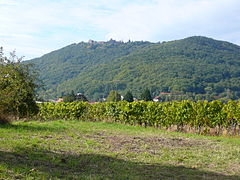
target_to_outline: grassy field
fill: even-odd
[[[11,125],[0,125],[0,179],[182,179],[240,179],[240,138],[226,137],[214,137],[168,132],[152,128],[135,127],[126,125],[97,122],[90,122],[68,121],[58,120],[60,121],[38,122],[34,121],[26,122],[16,122]]]

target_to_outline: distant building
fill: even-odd
[[[161,92],[160,95],[174,95],[174,93],[169,93]]]
[[[37,104],[44,103],[41,101],[35,101],[35,103],[39,103]]]
[[[155,102],[157,102],[161,101],[161,100],[160,96],[157,96],[153,98],[154,103]]]
[[[90,39],[88,42],[89,43],[93,43],[96,42]]]
[[[91,101],[87,103],[92,104],[98,103],[99,102]]]
[[[140,101],[136,98],[133,98],[134,101]]]
[[[121,102],[124,98],[125,97],[121,95]]]
[[[106,98],[102,98],[102,101],[105,102],[106,100]]]
[[[88,101],[88,100],[84,94],[82,93],[77,93],[75,99],[77,101]]]
[[[64,99],[63,98],[59,98],[56,102],[57,103],[64,102]]]

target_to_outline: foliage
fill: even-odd
[[[75,94],[73,90],[71,93],[63,96],[63,98],[64,102],[68,102],[81,101],[87,102],[88,100],[84,94],[80,93]]]
[[[25,62],[28,63],[33,63],[37,66],[35,67],[40,70],[40,77],[43,81],[45,85],[46,91],[41,91],[42,97],[47,98],[54,98],[58,97],[62,95],[62,93],[66,94],[72,90],[72,89],[76,92],[81,92],[92,100],[99,100],[99,99],[107,96],[110,91],[114,89],[114,85],[122,89],[125,85],[116,81],[115,80],[113,84],[112,73],[114,72],[110,72],[109,77],[105,79],[105,83],[101,81],[107,76],[107,72],[110,67],[108,67],[109,62],[129,54],[152,44],[148,42],[130,42],[126,43],[113,41],[109,41],[107,42],[88,42],[90,43],[81,42],[77,44],[73,44],[56,51],[52,52],[41,57]],[[102,69],[101,73],[97,72],[96,73],[96,69]],[[68,79],[70,84],[66,85]],[[92,79],[93,73],[95,78]]]
[[[76,92],[83,92],[91,100],[98,100],[107,96],[110,90],[117,90],[120,94],[125,94],[129,88],[135,96],[139,98],[143,90],[148,87],[154,96],[158,96],[160,92],[172,93],[172,96],[164,96],[162,101],[179,100],[200,100],[204,99],[211,100],[220,99],[224,101],[231,99],[238,99],[240,96],[240,53],[239,55],[240,47],[230,43],[199,36],[190,37],[190,38],[162,43],[138,42],[127,42],[127,43],[111,41],[107,42],[97,42],[73,44],[59,50],[55,51],[36,59],[29,61],[35,63],[37,67],[41,70],[40,77],[46,85],[46,91],[41,92],[42,96],[46,98],[51,98],[61,96],[61,94],[69,92],[73,89]]]
[[[21,64],[21,58],[18,58],[15,54],[15,52],[11,53],[11,55],[9,59],[3,56],[3,52],[0,48],[0,95],[1,93],[0,100],[0,114],[4,114],[2,115],[11,117],[9,116],[21,117],[28,116],[37,112],[37,107],[34,101],[35,95],[35,89],[38,87],[36,83],[36,77],[33,70],[32,66],[29,64]]]
[[[216,134],[220,134],[224,128],[228,130],[229,133],[240,135],[240,130],[238,126],[240,125],[240,101],[230,101],[224,104],[220,101],[211,101],[213,102],[201,101],[195,102],[186,100],[184,101],[177,101],[160,103],[154,102],[147,102],[141,101],[128,103],[127,101],[114,102],[110,102],[90,104],[84,102],[64,103],[44,103],[39,105],[40,109],[39,117],[46,119],[55,119],[59,118],[70,119],[78,119],[90,121],[104,121],[106,120],[114,122],[118,122],[135,125],[149,126],[165,128],[169,128],[176,126],[178,131],[183,131],[184,127],[192,128],[198,131],[198,133],[208,132],[212,128],[217,128]]]
[[[145,101],[152,101],[152,97],[149,89],[147,88],[142,92],[141,97],[141,99]]]
[[[60,119],[58,118],[67,119],[77,119],[82,118],[85,111],[88,106],[88,103],[84,102],[69,102],[65,103],[61,102],[62,103],[45,103],[39,104],[39,112],[38,116],[42,118],[47,120],[50,119]]]
[[[131,92],[132,91],[127,91],[127,93],[125,95],[123,100],[127,101],[128,102],[133,102],[134,101],[133,96]]]
[[[65,95],[62,97],[65,103],[66,102],[74,102],[76,99],[74,91],[72,90],[70,94]]]
[[[63,101],[66,102],[74,102],[75,100],[75,96],[72,96],[70,93],[69,95],[63,96]]]
[[[121,96],[117,91],[114,90],[110,91],[110,92],[106,100],[109,102],[114,102],[121,101]]]

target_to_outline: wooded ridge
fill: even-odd
[[[72,91],[82,93],[86,95],[88,99],[96,101],[107,96],[110,90],[117,90],[120,94],[124,94],[130,89],[133,93],[134,97],[139,97],[142,91],[148,86],[153,96],[158,96],[161,92],[168,93],[175,93],[183,99],[207,99],[211,100],[216,99],[238,99],[240,95],[240,46],[228,42],[215,40],[210,38],[199,36],[194,36],[187,38],[173,41],[153,43],[141,41],[133,42],[124,42],[112,40],[105,42],[90,41],[73,44],[47,54],[41,57],[26,62],[35,64],[37,69],[39,69],[40,77],[44,82],[46,91],[40,91],[40,96],[46,99],[59,97]]]

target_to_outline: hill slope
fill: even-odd
[[[160,92],[175,92],[201,94],[205,94],[222,97],[226,96],[239,97],[240,83],[240,47],[230,43],[199,36],[195,36],[179,40],[161,43],[139,42],[130,42],[126,43],[113,41],[103,42],[94,42],[74,44],[45,55],[42,57],[29,61],[36,64],[37,68],[40,69],[40,77],[46,85],[47,91],[42,93],[48,97],[53,97],[60,96],[65,93],[69,93],[72,90],[83,93],[91,99],[97,100],[99,98],[107,95],[111,89],[116,89],[123,93],[130,88],[137,97],[145,87],[150,88],[152,93],[156,95]]]

